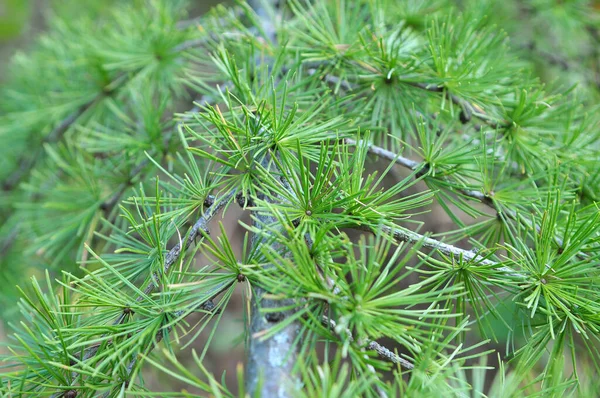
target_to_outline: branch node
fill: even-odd
[[[467,111],[467,108],[463,108],[460,113],[459,115],[459,119],[462,124],[465,124],[472,120],[472,115],[470,111]]]
[[[424,177],[429,173],[431,169],[429,163],[425,162],[424,162],[422,168],[416,172],[415,176],[418,178]]]
[[[123,314],[126,315],[131,315],[135,314],[135,311],[134,311],[129,307],[128,306],[123,309]]]
[[[281,312],[275,312],[273,313],[267,313],[265,316],[265,318],[268,322],[273,323],[277,323],[281,321],[285,318],[285,315]]]
[[[205,199],[203,203],[206,209],[210,207],[214,204],[215,198],[213,195],[208,195]]]

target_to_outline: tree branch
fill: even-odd
[[[189,311],[190,314],[195,311],[199,311],[212,312],[217,310],[217,305],[214,304],[214,300],[222,293],[232,285],[234,281],[223,283],[223,284],[215,289],[215,293],[211,295],[211,297],[199,306],[174,312],[173,315],[176,318],[180,317],[184,314]],[[83,360],[86,360],[94,356],[102,343],[98,343],[87,348],[84,353]],[[74,384],[66,387],[65,391],[60,391],[53,394],[50,398],[56,398],[68,396],[69,392],[71,391],[76,394],[77,390],[73,388]],[[154,340],[153,345],[149,347],[149,351],[153,350],[164,338],[164,332],[161,328],[157,333]],[[130,376],[133,369],[138,361],[138,358],[133,358],[127,366],[127,375]],[[108,397],[112,391],[108,391],[101,396],[103,397]],[[106,345],[111,345],[113,340],[109,340]],[[173,327],[172,326],[166,328],[169,332]],[[129,383],[131,380],[123,380],[124,383]],[[74,357],[78,357],[77,353]]]
[[[293,310],[264,313],[265,309],[277,309],[295,304],[293,300],[287,299],[274,299],[269,297],[267,291],[257,285],[253,291],[253,295],[251,303],[250,336],[247,361],[246,388],[251,396],[274,397],[280,398],[291,397],[297,383],[292,376],[297,357],[295,341],[300,331],[300,326],[298,322],[293,322],[266,339],[260,337],[277,324],[293,314]],[[286,250],[284,246],[272,240],[270,236],[266,234],[254,234],[252,241],[252,245],[256,251],[260,251],[259,246],[270,245],[272,249],[281,252]],[[278,225],[279,220],[274,215],[269,215],[253,210],[254,224],[258,229],[265,225]],[[277,173],[277,168],[271,160],[271,156],[266,156],[261,165],[271,173]],[[272,203],[277,201],[261,193],[258,198]],[[263,267],[273,267],[270,263]]]
[[[382,358],[388,361],[401,366],[409,370],[414,369],[414,365],[409,361],[399,356],[384,346],[373,340],[366,339],[365,344],[367,349],[374,351]],[[337,324],[334,320],[327,317],[328,316],[322,316],[322,322],[325,326],[330,327],[332,331],[336,334],[341,337],[341,332],[337,330]],[[353,342],[354,339],[350,330],[346,328],[343,332],[347,337],[349,341]]]
[[[534,229],[538,234],[541,230],[541,227],[535,223],[527,219],[522,217],[514,210],[505,208],[499,208],[493,200],[491,195],[487,195],[480,191],[470,190],[463,188],[457,188],[457,192],[465,196],[479,201],[495,211],[500,215],[504,215],[508,218],[520,223],[529,229]],[[417,170],[423,163],[411,160],[386,149],[368,143],[368,151],[375,155],[395,162],[413,171]],[[564,243],[560,237],[556,236],[553,238],[558,247],[562,247]],[[349,145],[357,145],[360,143],[353,139],[348,138],[344,141]],[[448,181],[446,178],[442,180]],[[441,179],[438,177],[431,177],[436,178]]]
[[[467,101],[451,93],[446,87],[435,84],[405,81],[403,83],[431,92],[443,93],[455,104],[461,107],[462,111],[460,118],[462,123],[468,123],[474,116],[492,128],[497,129],[507,128],[507,122],[496,122],[492,120],[485,114],[481,112],[475,112],[474,106]]]
[[[490,260],[474,251],[462,249],[457,247],[437,240],[407,229],[400,227],[394,228],[384,225],[380,226],[381,232],[390,236],[398,242],[405,242],[412,245],[419,244],[423,247],[438,251],[443,254],[457,259],[461,258],[465,260],[495,267],[499,271],[503,272],[510,276],[521,279],[525,278],[525,276],[515,271],[509,267],[503,266],[501,262],[497,262]],[[378,232],[367,226],[356,226],[355,229],[366,231],[374,234]]]
[[[236,191],[235,188],[226,194],[222,199],[217,202],[212,203],[205,213],[196,221],[183,245],[181,240],[166,254],[162,273],[167,273],[172,265],[173,265],[183,250],[184,252],[195,240],[201,230],[208,234],[208,225],[214,216],[228,204],[235,195]],[[154,272],[149,285],[144,290],[144,295],[140,295],[136,300],[140,302],[158,286],[154,281],[160,280],[158,273]],[[82,361],[86,361],[96,355],[100,345],[96,345],[87,348],[84,353]],[[113,325],[118,325],[122,323],[128,314],[128,310],[124,310],[113,323]],[[59,397],[67,393],[64,390],[55,396]],[[77,375],[74,379],[73,385],[79,376]],[[214,200],[211,196],[209,199],[212,201]],[[216,296],[221,293],[218,292],[214,295]]]
[[[230,202],[237,192],[236,189],[232,189],[220,200],[218,202],[214,202],[200,218],[196,221],[183,245],[181,241],[176,244],[166,255],[162,272],[167,273],[170,268],[180,256],[181,252],[187,250],[195,240],[202,230],[207,234],[209,234],[208,225],[214,216],[226,206]],[[158,287],[153,281],[160,279],[158,275],[154,274],[150,284],[144,289],[144,294],[147,295]],[[138,297],[138,301],[143,300],[142,296]],[[214,198],[209,197],[209,201],[214,201]]]

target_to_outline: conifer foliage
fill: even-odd
[[[185,1],[136,0],[116,3],[109,12],[78,12],[75,17],[52,16],[49,29],[28,52],[15,54],[0,96],[0,272],[2,315],[9,321],[7,348],[0,364],[2,396],[96,397],[147,396],[377,397],[458,396],[598,396],[600,364],[600,174],[599,167],[600,21],[596,4],[584,1],[318,0],[258,1],[218,7],[200,18],[188,19]],[[207,351],[220,336],[216,331],[235,291],[243,291],[246,359],[234,387],[206,369]],[[150,390],[147,369],[184,384],[189,392]],[[238,222],[246,232],[240,243],[222,217],[238,208],[250,217]],[[180,362],[181,353],[190,351],[201,334],[207,343],[192,350],[193,366]],[[437,206],[443,210],[435,218],[425,214]]]

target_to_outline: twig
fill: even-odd
[[[477,111],[473,105],[467,101],[451,93],[451,91],[444,87],[436,84],[419,82],[403,81],[403,83],[429,92],[444,93],[452,102],[460,107],[462,111],[460,115],[460,119],[462,123],[467,123],[474,117],[482,121],[491,128],[498,129],[506,128],[508,126],[507,122],[496,122],[492,120],[482,111]],[[354,90],[355,85],[336,76],[328,74],[321,77],[321,78],[327,82],[333,84],[338,85],[348,91]],[[318,72],[317,67],[321,64],[309,63],[310,67],[307,71],[308,74],[312,76]],[[481,130],[481,125],[476,127]],[[364,66],[357,64],[360,68]]]
[[[426,167],[425,163],[411,160],[393,152],[367,142],[369,152],[379,157],[393,161],[398,164],[413,171],[418,170],[421,166]],[[466,188],[456,188],[463,195],[481,201],[481,202],[494,210],[499,211],[496,207],[491,199],[491,197],[479,191],[464,189]],[[344,142],[349,145],[359,145],[362,141],[358,141],[348,138]]]
[[[365,341],[367,349],[374,351],[382,358],[393,363],[401,366],[407,369],[414,369],[414,364],[392,352],[392,351],[375,341],[367,339]],[[337,323],[332,319],[326,316],[322,316],[322,323],[326,326],[330,327],[338,336],[341,336],[341,332],[337,330]],[[352,342],[354,341],[351,331],[348,328],[343,331],[346,335],[348,340]]]
[[[417,170],[421,164],[421,162],[414,161],[412,160],[378,146],[367,143],[369,152],[379,157],[387,159],[395,162],[413,171]],[[362,140],[358,141],[348,138],[344,140],[346,144],[350,145],[357,146],[362,143]]]
[[[458,258],[462,257],[464,260],[478,262],[484,265],[490,265],[495,266],[499,264],[487,259],[474,251],[462,249],[457,247],[437,240],[404,228],[394,228],[387,226],[382,226],[381,231],[386,234],[391,235],[395,240],[412,244],[417,244],[419,243],[424,247],[438,251],[443,254]],[[510,273],[515,272],[507,267],[498,268],[505,272]]]
[[[233,280],[222,284],[215,289],[215,293],[206,301],[196,308],[192,309],[190,312],[201,310],[207,312],[213,312],[217,310],[217,305],[213,304],[216,297],[233,285]],[[137,357],[130,361],[126,368],[126,371],[128,379],[123,381],[124,383],[129,384],[132,371],[138,361]],[[164,339],[164,331],[162,329],[157,332],[154,345],[150,347],[150,351]],[[173,314],[175,318],[182,316],[188,310],[180,310]],[[101,396],[104,398],[108,397],[112,391],[108,391]],[[168,326],[167,331],[171,330],[173,326]]]
[[[214,303],[215,298],[231,286],[233,282],[230,281],[223,284],[215,289],[215,293],[206,301],[192,309],[176,311],[173,314],[175,318],[182,316],[186,311],[190,311],[190,313],[201,310],[202,311],[211,312],[215,311],[217,307]],[[84,353],[83,360],[86,360],[94,356],[102,343],[96,343],[96,344],[87,348]],[[163,340],[164,336],[164,330],[160,329],[155,336],[154,343],[150,350],[151,350]],[[76,391],[71,384],[68,390],[57,392],[50,396],[50,398],[54,398],[65,397],[69,391]],[[137,362],[138,358],[133,358],[127,366],[127,375],[130,376],[133,368]],[[103,394],[102,397],[106,397],[110,395],[110,391]],[[109,340],[106,344],[111,345],[113,340]],[[171,330],[173,326],[168,326],[167,331]],[[80,354],[75,354],[76,359]]]
[[[208,224],[216,214],[228,204],[237,192],[234,188],[226,194],[222,199],[212,204],[208,209],[196,222],[190,231],[189,235],[183,246],[184,252],[194,242],[201,230],[208,234]],[[182,252],[182,242],[180,241],[169,251],[165,257],[162,273],[167,273]],[[143,290],[144,294],[139,296],[136,300],[140,302],[158,286],[154,280],[159,280],[159,276],[156,271],[152,276],[150,284]],[[90,347],[85,351],[82,361],[87,360],[95,356],[99,348],[99,345]],[[118,325],[123,322],[127,315],[125,309],[113,323],[113,325]],[[66,392],[61,392],[57,397],[61,396]],[[77,379],[78,375],[73,382],[74,384]]]
[[[430,92],[445,93],[448,98],[455,104],[461,107],[462,111],[460,118],[463,123],[469,122],[473,116],[479,119],[489,126],[495,129],[501,129],[507,126],[507,122],[496,122],[490,119],[482,112],[475,112],[474,106],[467,101],[451,93],[452,92],[443,86],[439,86],[436,84],[416,82],[404,81],[404,83]]]
[[[405,242],[412,245],[419,244],[423,247],[438,251],[443,254],[455,258],[461,258],[464,260],[495,267],[497,270],[505,273],[510,276],[521,279],[526,277],[507,266],[501,266],[501,262],[492,261],[472,250],[466,250],[437,240],[407,229],[400,227],[393,228],[389,226],[383,225],[379,227],[381,232],[390,236],[398,242]],[[375,234],[377,231],[367,226],[357,226],[353,229],[363,230]]]
[[[217,202],[214,202],[200,218],[195,222],[182,248],[182,241],[178,242],[167,254],[165,257],[162,273],[167,273],[170,268],[175,262],[181,253],[189,248],[201,231],[209,235],[208,225],[212,218],[229,203],[236,193],[236,189],[231,189],[222,199]],[[147,295],[159,286],[153,282],[159,280],[159,276],[156,272],[151,279],[151,283],[144,289],[144,295]],[[142,296],[138,297],[138,301],[143,300]]]
[[[532,229],[539,233],[541,231],[541,227],[535,223],[522,217],[515,211],[511,209],[499,208],[492,199],[492,196],[479,191],[462,188],[455,188],[459,193],[465,196],[479,201],[490,208],[494,210],[500,215],[504,215],[508,218],[520,223],[529,229]],[[368,151],[375,155],[395,162],[413,171],[419,169],[419,166],[426,166],[422,163],[413,161],[383,148],[368,143]],[[554,239],[558,247],[562,247],[565,241],[556,235]],[[359,145],[358,141],[348,138],[344,141],[350,145]]]

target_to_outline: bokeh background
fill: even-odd
[[[26,52],[33,43],[48,27],[47,22],[54,14],[69,18],[76,18],[89,14],[101,16],[109,11],[112,4],[125,2],[131,0],[0,0],[0,85],[8,78],[6,71],[11,58],[19,52]],[[206,361],[207,369],[219,376],[224,372],[227,384],[235,389],[237,384],[236,367],[244,356],[243,342],[244,318],[242,292],[239,288],[219,324],[218,334],[219,338],[213,340]],[[148,387],[160,391],[176,390],[187,387],[174,381],[164,374],[146,366],[146,379],[149,383]],[[219,3],[227,3],[227,1],[213,0],[197,0],[189,2],[189,17],[194,18],[200,16]],[[232,240],[240,242],[244,233],[236,221],[245,215],[235,209],[223,222],[235,231]],[[8,324],[15,319],[6,317],[0,320],[0,354],[7,352],[2,343],[7,341],[10,328]],[[199,352],[207,339],[208,332],[194,344]],[[36,268],[23,273],[43,278],[43,274]],[[182,352],[181,359],[183,363],[189,362],[192,367],[192,357]],[[197,319],[190,317],[189,321],[192,325]],[[25,276],[22,283],[28,283]],[[0,286],[0,294],[5,287]],[[13,311],[0,311],[5,314]],[[190,108],[191,104],[184,106]]]
[[[36,37],[43,34],[47,26],[47,21],[54,13],[62,17],[75,18],[87,14],[101,15],[110,9],[111,4],[130,0],[0,0],[0,84],[7,78],[5,71],[10,58],[19,51],[26,51]],[[236,366],[244,358],[243,338],[245,306],[240,287],[220,322],[217,332],[218,338],[214,339],[206,361],[207,368],[214,373],[218,379],[225,371],[225,381],[235,392],[237,383],[236,374]],[[427,230],[432,233],[444,232],[453,225],[446,213],[439,208],[433,207],[430,212],[419,217],[428,225]],[[233,243],[240,242],[244,232],[239,226],[238,219],[248,223],[247,215],[233,208],[224,222],[229,231],[235,231],[231,237]],[[531,62],[537,63],[540,76],[549,81],[557,77],[569,79],[569,76],[561,74],[562,67],[559,59],[555,59],[556,64],[549,68],[547,60],[531,58]],[[149,383],[148,387],[163,390],[183,388],[179,383],[168,380],[167,376],[152,369],[148,369],[147,379]],[[189,17],[193,18],[201,15],[220,1],[216,0],[198,0],[190,2]],[[394,169],[388,178],[387,186],[405,177],[402,172]],[[0,343],[7,339],[5,322],[10,319],[0,320]],[[378,163],[374,161],[369,165],[374,170],[387,166],[387,162]],[[206,336],[194,342],[199,351],[206,340]],[[505,350],[501,341],[493,347],[500,351]],[[181,362],[192,361],[191,357],[187,358],[182,353]],[[497,324],[498,329],[497,333],[500,337],[502,324]],[[475,334],[469,337],[475,342],[479,337]],[[521,29],[526,31],[532,28],[524,24]],[[417,186],[413,191],[421,191],[424,186]],[[559,48],[569,43],[558,43]],[[190,324],[194,324],[194,319],[189,319]],[[31,270],[34,274],[40,270]],[[0,345],[0,352],[5,349]],[[525,50],[524,57],[529,56]]]

